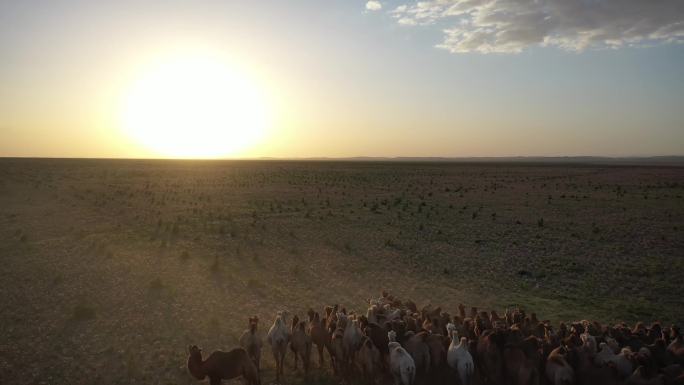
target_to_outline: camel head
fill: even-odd
[[[456,326],[452,323],[448,323],[446,327],[448,336],[452,338],[455,342],[458,335],[458,334]]]
[[[336,315],[338,322],[338,326],[342,326],[342,327],[346,326],[347,322],[347,318],[348,318],[346,314],[341,312],[338,312]]]
[[[427,331],[432,332],[432,321],[428,318],[423,321],[422,325],[421,325],[423,329]]]
[[[456,343],[460,341],[459,337],[459,333],[458,330],[454,329],[451,333],[451,337],[453,342]],[[464,338],[466,337],[461,337]]]
[[[206,376],[206,375],[202,368],[202,357],[201,350],[198,346],[194,345],[189,345],[187,350],[189,354],[187,365],[188,369],[192,376],[199,380],[203,380]]]
[[[194,358],[198,356],[201,360],[201,349],[196,345],[189,345],[187,350],[190,356]]]
[[[283,325],[287,325],[287,317],[289,316],[289,312],[286,310],[282,310],[277,312],[276,319],[275,323],[278,323]]]
[[[367,314],[366,312],[367,317],[371,317],[373,315],[378,311],[378,307],[377,304],[371,304],[367,310]]]
[[[359,322],[360,321],[356,318],[355,318],[351,320],[351,325],[353,329],[360,329]]]
[[[258,316],[255,315],[254,317],[249,317],[249,327],[250,331],[255,332],[257,329],[258,324],[259,320]]]

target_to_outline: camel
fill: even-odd
[[[653,377],[647,378],[645,374],[646,369],[642,366],[638,366],[635,370],[631,376],[626,380],[625,385],[661,385],[665,384],[664,377],[663,375],[658,375]]]
[[[321,321],[319,313],[309,310],[309,320],[308,331],[311,337],[313,344],[317,346],[320,368],[324,367],[324,349],[328,351],[331,355],[331,335],[323,322]]]
[[[430,359],[430,349],[426,342],[427,337],[430,335],[425,331],[415,334],[412,331],[406,334],[407,339],[405,340],[404,347],[411,356],[413,358],[416,369],[416,375],[422,376],[428,373],[431,366]]]
[[[268,333],[267,340],[271,346],[275,362],[276,362],[276,381],[280,382],[280,376],[283,375],[284,360],[287,350],[287,346],[290,339],[290,335],[285,321],[286,313],[285,311],[278,312],[273,324]]]
[[[249,328],[243,332],[240,338],[240,345],[246,350],[253,361],[258,371],[260,371],[260,359],[261,355],[262,341],[261,337],[257,335],[258,317],[254,316],[249,318]]]
[[[466,337],[459,338],[454,324],[448,324],[447,327],[448,332],[451,337],[451,342],[447,352],[447,362],[450,367],[458,372],[459,379],[462,385],[469,385],[472,383],[474,375],[474,363],[473,358],[468,349]]]
[[[241,348],[237,348],[228,352],[218,351],[213,351],[206,360],[202,359],[201,349],[195,345],[188,347],[189,356],[187,363],[188,369],[192,376],[199,380],[209,377],[211,385],[220,385],[221,380],[230,380],[238,377],[242,377],[248,385],[260,385],[260,378],[256,367],[245,349]]]
[[[396,341],[396,332],[390,331],[388,334],[389,343],[388,344],[389,352],[390,371],[393,376],[395,385],[413,385],[415,381],[416,369],[414,361],[410,354]]]
[[[482,375],[485,384],[500,384],[504,382],[503,368],[504,364],[502,351],[506,342],[504,332],[492,329],[484,332],[479,338],[476,350],[478,366]]]
[[[331,350],[330,350],[333,369],[336,375],[344,375],[346,372],[346,365],[344,357],[344,348],[343,344],[344,330],[341,328],[337,328],[334,332],[331,338]]]
[[[389,341],[387,335],[387,330],[378,324],[370,322],[366,318],[365,320],[361,319],[360,322],[360,326],[362,329],[364,335],[368,336],[374,344],[378,349],[384,362],[389,352],[388,347]]]
[[[355,319],[347,319],[346,326],[344,330],[343,340],[344,356],[347,365],[353,364],[357,352],[361,346],[363,334],[359,326],[358,320],[354,318]]]
[[[367,382],[372,383],[375,381],[375,376],[379,373],[381,373],[383,364],[380,351],[368,337],[363,337],[362,344],[357,356],[357,364],[363,377]]]
[[[545,370],[547,379],[551,385],[570,385],[574,384],[574,371],[571,365],[566,360],[565,355],[567,352],[564,347],[558,346],[560,347],[554,349],[548,356]]]
[[[680,331],[679,327],[673,326],[671,329],[672,342],[668,345],[667,350],[671,357],[674,362],[684,366],[684,343]]]
[[[294,369],[297,370],[298,363],[298,359],[301,357],[305,373],[308,373],[312,343],[310,335],[306,333],[306,323],[303,321],[299,323],[299,318],[295,315],[292,322],[290,343],[290,347],[294,354]]]
[[[447,352],[445,344],[446,340],[442,334],[431,334],[427,336],[425,342],[429,348],[430,362],[431,365],[430,370],[432,372],[437,372],[440,367],[446,362],[446,358]]]

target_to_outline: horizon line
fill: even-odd
[[[684,163],[684,155],[646,155],[624,156],[589,155],[565,155],[549,156],[527,155],[517,155],[513,156],[357,156],[335,157],[316,156],[308,157],[223,157],[211,158],[137,157],[72,157],[50,156],[0,156],[0,160],[14,159],[35,160],[115,160],[146,161],[350,161],[387,161],[400,162],[404,161],[445,162],[464,162],[468,161],[481,162],[510,161],[528,161],[532,162],[557,161],[586,163],[594,161],[605,162],[627,162],[631,161],[666,162]]]

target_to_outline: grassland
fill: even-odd
[[[498,309],[520,305],[554,321],[588,318],[607,322],[645,320],[684,322],[684,168],[535,164],[502,164],[354,162],[61,160],[1,159],[0,170],[0,384],[195,384],[184,368],[185,347],[192,342],[208,351],[234,347],[249,315],[257,314],[266,330],[277,308],[302,313],[306,309],[336,302],[362,311],[365,299],[385,289],[421,304],[436,303],[454,312],[458,303]],[[264,383],[273,380],[268,348]]]

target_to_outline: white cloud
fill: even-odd
[[[370,11],[377,11],[382,9],[382,5],[380,1],[376,1],[372,0],[366,3],[366,9]]]
[[[398,19],[398,23],[402,25],[406,25],[413,26],[417,25],[417,23],[415,19],[407,17],[403,17]]]
[[[580,51],[589,48],[615,48],[627,46],[676,42],[684,42],[684,0],[430,0],[403,4],[390,11],[390,15],[403,25],[439,26],[443,30],[444,38],[437,46],[455,53],[466,52],[495,53],[516,53],[532,46],[552,46],[567,50]]]

